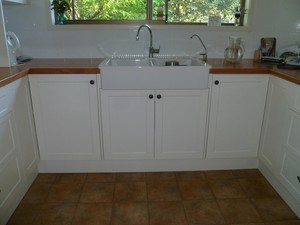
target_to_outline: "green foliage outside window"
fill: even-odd
[[[209,16],[220,16],[222,23],[229,24],[233,24],[235,21],[234,15],[235,9],[244,7],[245,0],[165,0],[153,0],[152,2],[145,0],[71,0],[72,10],[66,13],[67,20],[76,23],[76,21],[96,21],[100,22],[111,21],[126,21],[157,20],[157,12],[159,7],[163,9],[163,13],[165,14],[167,4],[168,23],[207,23]],[[146,11],[150,8],[151,12]]]

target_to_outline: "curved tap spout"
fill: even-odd
[[[150,40],[149,53],[149,57],[153,57],[154,52],[155,53],[159,53],[159,50],[161,49],[154,49],[153,46],[153,38],[152,31],[151,27],[147,24],[142,24],[144,25],[141,25],[138,29],[136,36],[136,40],[139,40],[139,36],[140,30],[144,27],[148,29],[150,36]]]
[[[136,40],[139,40],[139,35],[140,31],[143,27],[147,28],[150,34],[150,47],[154,46],[153,45],[152,41],[153,42],[152,28],[151,30],[151,28],[148,24],[145,24],[141,25],[138,29],[136,37]]]
[[[204,53],[199,54],[203,56],[203,61],[206,62],[207,62],[207,49],[199,35],[195,34],[194,34],[190,37],[192,40],[193,37],[197,37],[201,43],[205,51],[205,53]]]

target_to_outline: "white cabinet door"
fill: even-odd
[[[281,146],[282,150],[280,153],[280,178],[282,182],[286,187],[295,197],[300,204],[300,86],[292,83],[288,82],[288,90],[291,95],[287,102],[288,104],[285,111],[287,113],[284,116],[286,119],[282,128],[283,132],[283,142]],[[284,81],[285,83],[288,81]]]
[[[100,149],[99,122],[98,112],[96,75],[78,74],[70,74],[66,75],[61,74],[57,75],[29,75],[30,81],[33,105],[41,160],[92,160],[101,158]]]
[[[250,157],[256,157],[258,151],[260,135],[264,111],[265,102],[269,75],[214,75],[213,80],[211,96],[211,103],[208,140],[207,154],[207,158],[227,158]]]
[[[162,90],[156,91],[156,103],[155,126],[155,158],[162,158],[166,159],[175,158],[203,158],[205,142],[206,121],[208,97],[208,89],[204,90],[168,90],[164,91]]]
[[[132,159],[175,158],[202,158],[204,152],[208,95],[208,90],[164,90],[155,91],[153,90],[101,90],[101,98],[104,156],[105,159]]]
[[[290,88],[289,82],[280,79],[275,77],[271,77],[270,80],[267,98],[266,106],[265,115],[262,132],[262,136],[261,140],[259,158],[270,170],[278,172],[279,168],[279,163],[283,141],[284,135],[284,128],[287,121],[288,106],[293,103],[293,94]]]
[[[300,215],[300,142],[300,86],[277,77],[272,76],[270,79],[263,127],[259,155],[260,163],[260,167],[263,173],[274,186],[284,199],[293,209],[297,215]]]
[[[36,133],[34,123],[33,115],[31,98],[30,94],[28,77],[23,77],[25,78],[20,79],[20,85],[16,97],[13,112],[14,116],[17,130],[18,138],[18,147],[21,158],[22,165],[25,177],[29,177],[30,175],[30,180],[33,180],[37,174],[37,166],[39,159],[38,149],[37,144]]]
[[[22,171],[19,159],[18,150],[18,135],[16,126],[16,122],[13,111],[14,109],[17,94],[20,83],[20,81],[17,81],[0,88],[0,224],[5,224],[17,206],[18,202],[15,201],[21,200],[19,196],[24,184],[22,175]]]
[[[4,116],[0,116],[0,224],[4,224],[1,218],[8,219],[7,216],[11,203],[21,190],[22,182],[21,170],[19,161],[17,156],[16,139],[16,132],[13,115],[12,113],[9,113]]]
[[[106,159],[149,159],[154,157],[153,148],[154,150],[154,91],[124,90],[101,90],[100,94],[101,96],[102,119],[103,135],[104,157]]]

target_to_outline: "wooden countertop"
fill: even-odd
[[[99,58],[97,59],[34,59],[31,61],[22,65],[11,67],[0,67],[0,87],[29,74],[95,74],[100,72],[98,66],[104,59]],[[239,64],[235,64],[226,62],[222,59],[209,59],[208,62],[212,67],[209,71],[213,74],[272,74],[300,85],[300,70],[296,70],[278,69],[276,65],[262,64],[254,62],[250,59],[241,60],[243,61]]]

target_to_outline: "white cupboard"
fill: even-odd
[[[147,159],[194,158],[202,158],[204,153],[205,141],[206,121],[208,98],[208,89],[204,90],[100,90],[101,100],[102,119],[103,135],[104,159]]]
[[[101,159],[100,140],[99,130],[100,130],[98,111],[97,85],[96,84],[97,74],[54,74],[52,75],[29,75],[33,105],[41,160],[94,160]]]
[[[295,211],[297,215],[300,215],[300,141],[299,137],[300,131],[300,86],[276,77],[271,77],[270,81],[264,122],[262,132],[262,137],[259,156],[262,172],[269,178],[267,170],[278,180],[296,201],[297,202],[289,201],[290,205]],[[277,190],[282,193],[282,188]],[[275,181],[270,178],[270,182]]]
[[[207,158],[230,158],[253,157],[257,157],[262,123],[269,76],[267,75],[252,75],[248,74],[234,75],[213,75],[213,79],[211,91],[211,100],[209,126],[207,153]]]
[[[29,92],[28,78],[25,77],[0,88],[0,225],[4,225],[18,205],[25,193],[37,175],[37,164],[39,160],[36,137],[33,119],[31,100]]]
[[[279,171],[279,163],[281,156],[281,152],[285,130],[283,129],[286,125],[288,118],[287,119],[288,106],[293,103],[293,93],[290,89],[290,83],[282,80],[271,76],[270,80],[267,99],[266,103],[265,116],[264,122],[262,130],[262,136],[259,155],[260,160],[272,171]]]

